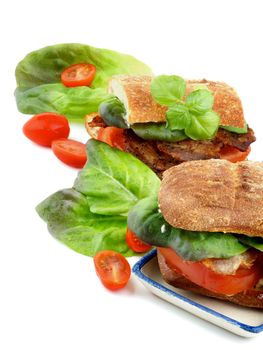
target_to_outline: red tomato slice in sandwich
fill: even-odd
[[[249,154],[251,150],[251,146],[250,148],[249,146],[247,150],[243,152],[238,149],[238,148],[230,146],[225,146],[221,149],[220,154],[220,158],[223,159],[233,162],[237,162],[245,160]]]
[[[194,283],[202,287],[215,293],[226,295],[233,295],[253,288],[262,274],[260,264],[254,264],[250,269],[241,267],[237,271],[235,275],[226,275],[218,274],[201,262],[195,262],[183,260],[175,251],[170,248],[158,248],[158,249],[165,259],[168,266],[176,272],[183,276]]]
[[[149,251],[152,247],[152,246],[146,243],[145,243],[138,238],[137,237],[129,228],[127,228],[126,235],[126,242],[127,244],[134,252],[141,253]]]
[[[124,150],[125,146],[124,141],[124,130],[120,128],[114,127],[107,127],[105,128],[100,128],[99,132],[98,133],[98,140],[104,142],[113,147],[115,147],[121,150]]]

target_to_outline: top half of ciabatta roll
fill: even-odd
[[[127,112],[126,119],[129,124],[153,122],[165,122],[167,107],[159,104],[154,100],[150,90],[150,85],[153,78],[152,76],[138,76],[121,75],[117,76],[113,76],[109,83],[109,92],[112,93],[116,96],[124,103]],[[187,96],[196,86],[205,86],[214,93],[214,105],[213,110],[219,114],[221,119],[220,125],[225,126],[230,126],[238,128],[244,128],[245,122],[243,110],[241,102],[235,90],[228,85],[222,82],[208,81],[204,79],[202,80],[188,80],[186,92]]]
[[[219,232],[240,233],[249,236],[256,236],[263,237],[263,163],[259,162],[244,161],[236,163],[232,163],[224,160],[211,159],[206,160],[186,162],[171,168],[164,172],[161,187],[159,194],[159,201],[160,209],[166,221],[172,226],[183,229],[193,231]]]

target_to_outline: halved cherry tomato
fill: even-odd
[[[60,138],[67,138],[70,131],[69,124],[65,116],[59,115],[60,114],[45,112],[47,113],[38,114],[34,116],[25,123],[23,127],[23,131],[24,135],[32,141],[38,144],[46,147],[50,147],[52,142],[53,141]]]
[[[220,154],[220,158],[228,160],[234,163],[237,162],[241,161],[246,160],[247,157],[251,150],[251,147],[250,147],[245,151],[243,152],[236,148],[237,147],[229,146],[225,146],[221,149]]]
[[[70,166],[78,168],[82,168],[85,164],[87,160],[87,157],[85,144],[82,143],[74,140],[68,139],[60,139],[52,142],[52,149],[57,158],[59,159],[66,164]]]
[[[201,262],[195,262],[183,260],[175,251],[170,248],[158,248],[161,254],[163,255],[168,266],[194,283],[213,292],[226,295],[233,295],[253,288],[258,281],[262,274],[262,268],[259,264],[255,264],[250,268],[239,268],[235,275],[223,275],[215,272]]]
[[[129,228],[127,228],[126,235],[126,242],[127,244],[134,252],[141,253],[149,251],[152,247],[152,246],[146,243],[145,243],[138,238],[137,237]]]
[[[121,150],[124,150],[125,146],[124,141],[124,130],[120,128],[114,127],[108,127],[104,128],[100,128],[98,133],[98,137],[97,139],[108,144],[109,145],[113,147],[115,147]]]
[[[65,69],[64,70],[61,75],[61,80],[64,85],[68,87],[86,86],[90,86],[92,82],[94,79],[96,72],[96,67],[91,64],[82,63],[78,64],[75,64],[70,66]]]
[[[123,288],[127,283],[130,277],[131,273],[131,269],[129,264],[125,257],[119,253],[109,250],[104,250],[106,251],[101,251],[97,253],[94,257],[94,263],[96,272],[102,283],[105,287],[113,291]]]

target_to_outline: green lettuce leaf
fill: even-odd
[[[97,48],[86,45],[74,43],[68,44],[60,44],[46,47],[30,53],[16,66],[16,78],[18,87],[25,88],[31,88],[40,85],[60,82],[60,75],[65,68],[73,64],[82,63],[90,63],[96,66],[96,75],[91,87],[94,88],[106,88],[110,77],[117,74],[134,74],[139,75],[148,74],[152,74],[151,69],[144,63],[129,55],[122,54],[111,50]]]
[[[111,147],[104,143],[94,140],[89,140],[87,144],[88,162],[78,176],[74,184],[74,188],[86,196],[90,207],[91,212],[104,215],[127,215],[129,209],[137,203],[141,199],[158,192],[160,184],[160,180],[152,170],[139,160],[130,154],[123,152]]]
[[[132,123],[131,128],[134,132],[137,135],[141,138],[147,140],[157,140],[169,142],[177,142],[183,140],[187,138],[183,130],[176,130],[172,131],[168,128],[167,128],[165,123],[152,123],[148,122],[150,123],[139,123],[133,124]]]
[[[127,256],[136,255],[127,245],[125,239],[127,224],[127,214],[129,209],[141,199],[153,194],[157,195],[160,183],[159,178],[143,163],[131,155],[118,150],[98,141],[90,140],[87,144],[87,151],[89,160],[85,168],[81,170],[75,184],[75,188],[62,190],[53,194],[38,205],[36,209],[41,218],[47,223],[50,233],[57,239],[72,249],[85,255],[94,256],[98,251],[107,249],[117,251]]]
[[[106,90],[110,76],[118,74],[128,74],[135,75],[152,74],[151,69],[146,65],[132,56],[105,49],[101,49],[86,45],[78,44],[60,44],[46,47],[28,54],[16,67],[16,74],[17,88],[15,93],[17,105],[20,112],[27,114],[34,114],[46,112],[57,112],[64,115],[69,119],[73,121],[81,121],[86,114],[98,111],[99,104],[111,96]],[[74,63],[90,63],[96,66],[96,76],[90,87],[86,87],[68,88],[60,83],[60,77],[63,70]]]
[[[172,227],[167,223],[163,217],[162,213],[158,209],[158,203],[157,196],[155,195],[143,199],[138,202],[133,208],[131,208],[128,214],[128,226],[141,240],[150,244],[151,245],[161,247],[166,247],[168,246],[172,236]]]
[[[263,252],[263,238],[261,237],[250,237],[242,235],[238,235],[237,237],[241,242],[258,250],[262,252]]]
[[[126,111],[124,104],[120,101],[118,97],[114,96],[107,99],[100,104],[99,109],[99,114],[102,118],[105,123],[110,126],[115,126],[119,128],[128,129],[129,127],[125,119]]]
[[[175,228],[168,224],[164,219],[158,209],[158,204],[156,196],[155,198],[147,198],[140,201],[129,211],[128,218],[128,226],[140,239],[149,244],[157,246],[170,247],[174,250],[185,260],[198,261],[207,258],[228,258],[242,253],[246,251],[248,247],[239,242],[237,238],[231,234],[188,231]]]
[[[105,90],[100,88],[94,89],[87,87],[83,87],[67,88],[62,84],[56,83],[58,84],[47,84],[41,85],[28,89],[17,88],[15,92],[17,106],[20,112],[27,114],[36,114],[44,112],[57,112],[60,114],[64,115],[70,120],[78,121],[79,120],[83,120],[83,117],[87,114],[98,111],[99,104],[111,96]]]
[[[103,216],[91,213],[86,197],[73,189],[66,189],[57,192],[52,195],[39,204],[36,209],[41,218],[47,223],[49,232],[58,240],[70,248],[79,253],[90,256],[94,256],[98,251],[106,249],[117,251],[127,256],[131,256],[135,254],[128,247],[125,241],[127,222],[126,218],[121,216]]]

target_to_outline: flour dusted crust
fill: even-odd
[[[186,162],[171,168],[164,172],[159,195],[159,202],[161,211],[166,221],[173,226],[183,229],[192,231],[225,232],[242,233],[248,236],[259,236],[263,237],[263,163],[247,161],[232,163],[225,160],[213,159],[196,161]]]
[[[130,124],[138,123],[157,122],[163,122],[166,120],[165,115],[166,115],[167,107],[159,105],[153,98],[151,94],[150,87],[152,76],[135,76],[119,75],[112,78],[109,84],[109,89],[110,93],[113,80],[117,81],[122,88],[125,96],[127,100],[128,108],[128,114],[127,119]],[[113,94],[116,92],[112,90]]]
[[[150,91],[150,86],[153,76],[136,76],[120,75],[118,76],[113,76],[109,84],[109,91],[114,93],[113,85],[117,82],[121,87],[127,103],[128,114],[127,119],[130,124],[138,123],[157,122],[166,122],[165,114],[166,116],[167,107],[159,105],[153,98]],[[204,80],[191,80],[187,81],[187,94],[200,85],[205,86],[214,93],[214,111],[220,115],[221,121],[221,125],[226,126],[231,126],[241,128],[245,127],[245,122],[243,110],[241,102],[235,90],[223,82],[217,82],[209,81],[202,79]]]

